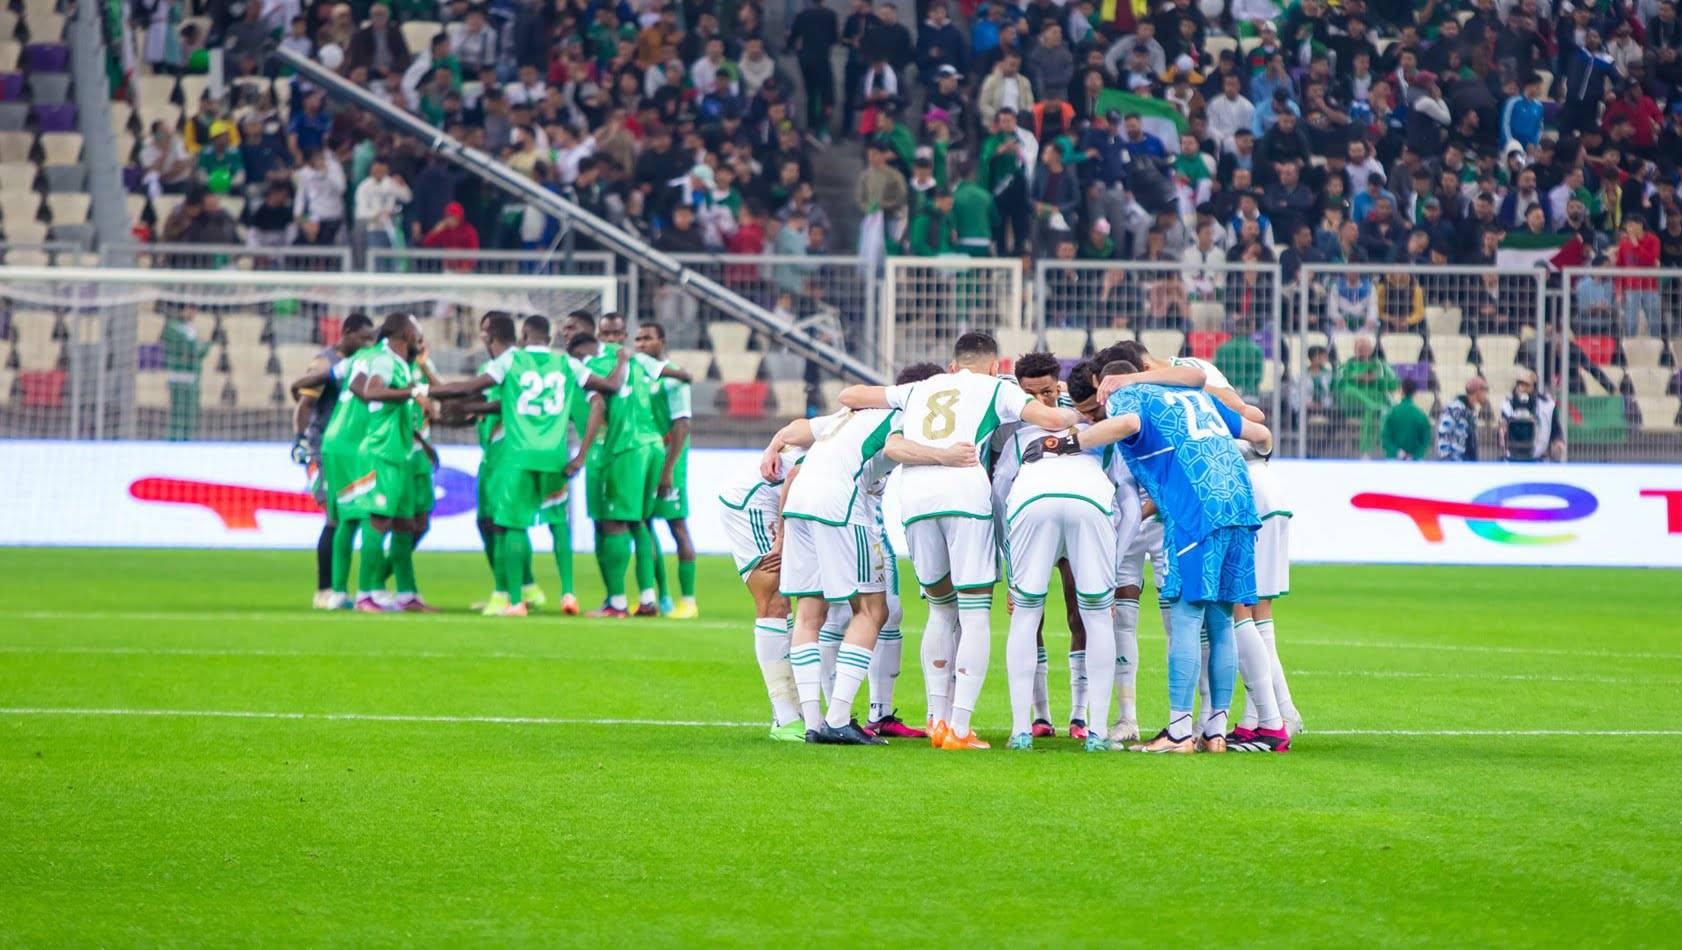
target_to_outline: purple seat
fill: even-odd
[[[25,81],[22,74],[12,73],[0,74],[0,101],[16,101],[24,98]]]
[[[33,110],[40,132],[73,132],[77,130],[77,110],[73,103],[50,104],[36,105]]]
[[[164,346],[160,343],[143,343],[138,348],[137,352],[138,370],[143,371],[160,370],[164,368]]]
[[[1273,344],[1271,328],[1264,328],[1251,335],[1252,339],[1265,355],[1271,357],[1276,354]]]
[[[64,73],[69,71],[69,47],[61,43],[31,43],[24,48],[22,60],[26,72]]]
[[[125,190],[130,193],[138,193],[142,191],[144,182],[144,170],[138,165],[131,165],[123,166],[122,173]]]
[[[1060,375],[1066,377],[1071,369],[1083,360],[1079,357],[1058,357]]]
[[[1399,380],[1413,380],[1420,390],[1428,389],[1431,371],[1430,364],[1421,362],[1414,363],[1398,363],[1393,365],[1393,369]]]

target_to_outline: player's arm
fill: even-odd
[[[1230,387],[1205,387],[1205,391],[1214,397],[1221,403],[1247,420],[1256,423],[1262,423],[1266,421],[1265,413],[1260,409],[1245,402],[1237,391]]]
[[[693,376],[687,371],[670,362],[662,364],[659,374],[659,378],[671,379],[685,383],[693,383]]]
[[[791,421],[775,434],[762,454],[760,469],[761,477],[767,482],[776,482],[782,475],[780,471],[780,454],[785,447],[810,447],[815,440],[809,419],[800,418]]]
[[[401,388],[394,388],[389,386],[384,378],[377,375],[372,376],[360,376],[352,382],[352,391],[359,397],[368,402],[401,403],[415,397],[427,395],[429,390],[424,382]]]
[[[498,385],[500,380],[488,373],[483,373],[471,378],[453,382],[432,384],[429,389],[430,395],[436,398],[451,398],[475,394]]]
[[[1136,373],[1105,376],[1099,381],[1098,396],[1100,403],[1107,403],[1109,396],[1119,389],[1136,384],[1153,384],[1200,389],[1207,385],[1207,375],[1201,367],[1189,364],[1145,370]]]
[[[674,474],[675,465],[683,450],[684,445],[690,434],[690,419],[686,417],[672,420],[671,426],[665,436],[665,460],[656,491],[663,496],[671,491]]]
[[[587,423],[581,436],[577,454],[563,467],[563,474],[570,479],[584,466],[589,451],[605,423],[606,415],[606,404],[604,399],[596,397],[591,399]]]
[[[1020,414],[1022,421],[1050,431],[1057,431],[1074,426],[1083,418],[1077,410],[1066,408],[1047,406],[1036,400],[1031,400],[1022,407]]]
[[[1106,419],[1096,423],[1083,430],[1074,440],[1081,450],[1100,448],[1131,437],[1139,431],[1141,423],[1137,413],[1125,413],[1119,416]]]
[[[1264,457],[1270,455],[1273,447],[1272,435],[1269,429],[1222,402],[1217,402],[1215,408],[1232,436],[1250,443]]]
[[[587,390],[608,394],[616,393],[624,384],[628,370],[630,351],[621,345],[616,352],[616,363],[613,371],[606,376],[598,375],[592,372],[581,374],[580,385]]]
[[[289,387],[291,395],[296,399],[302,399],[306,390],[313,390],[318,393],[331,378],[332,368],[329,367],[325,369],[312,371],[305,374],[292,382]],[[313,396],[311,400],[313,406]]]
[[[974,443],[960,442],[946,448],[936,448],[915,443],[896,432],[890,436],[883,451],[888,459],[902,465],[935,465],[949,467],[971,467],[979,464],[979,455]]]
[[[844,407],[855,410],[896,408],[890,404],[887,395],[887,387],[872,385],[855,384],[847,387],[838,395],[838,400]]]

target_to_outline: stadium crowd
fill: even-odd
[[[787,32],[768,34],[758,2],[406,0],[396,3],[210,3],[209,19],[174,28],[186,11],[178,0],[136,0],[136,26],[147,30],[146,57],[156,72],[205,70],[205,47],[221,48],[235,95],[187,103],[181,128],[153,124],[130,177],[134,188],[191,195],[153,229],[162,240],[312,245],[538,248],[553,239],[557,223],[523,204],[509,202],[292,76],[265,54],[278,45],[303,53],[668,250],[795,255],[837,250],[832,218],[858,219],[862,253],[1018,255],[1190,262],[1278,260],[1290,273],[1310,262],[1494,263],[1503,244],[1560,248],[1563,263],[1603,261],[1625,267],[1682,266],[1682,209],[1675,156],[1682,154],[1682,25],[1670,0],[1460,2],[1213,0],[917,3],[917,24],[903,23],[897,5],[857,0],[843,17],[818,0],[789,4]],[[868,157],[847,208],[816,203],[813,154],[835,139],[859,140]],[[1647,284],[1627,278],[1615,287],[1625,330]],[[237,221],[210,196],[245,192]],[[290,86],[279,98],[249,77],[276,77]]]

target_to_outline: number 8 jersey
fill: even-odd
[[[579,381],[589,372],[580,361],[568,355],[554,352],[547,347],[510,348],[488,365],[486,372],[500,384],[486,393],[488,397],[500,402],[503,440],[501,463],[524,471],[560,472],[569,460],[567,433],[569,424],[576,424],[581,432],[587,420],[587,399]]]
[[[896,429],[913,443],[942,449],[965,441],[976,445],[979,452],[986,453],[990,437],[1000,425],[1016,422],[1031,397],[1013,382],[964,370],[885,389],[889,406],[903,411]],[[984,456],[981,465],[963,468],[921,465],[904,467],[899,490],[903,523],[908,524],[927,518],[949,516],[989,519],[993,517],[991,489]]]

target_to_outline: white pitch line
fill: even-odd
[[[1460,672],[1400,671],[1379,670],[1290,670],[1288,676],[1317,676],[1363,678],[1431,679],[1516,682],[1582,683],[1593,684],[1659,686],[1682,686],[1682,679],[1670,678],[1622,677],[1585,675],[1510,674]]]
[[[522,716],[459,716],[361,713],[322,713],[250,710],[199,710],[100,708],[0,707],[0,716],[25,717],[83,717],[186,718],[304,721],[563,726],[643,726],[657,728],[766,728],[766,723],[710,720],[665,720],[626,718],[577,718]],[[1569,730],[1559,729],[1535,730],[1465,729],[1419,730],[1397,729],[1314,729],[1309,736],[1466,737],[1682,737],[1682,730]]]

